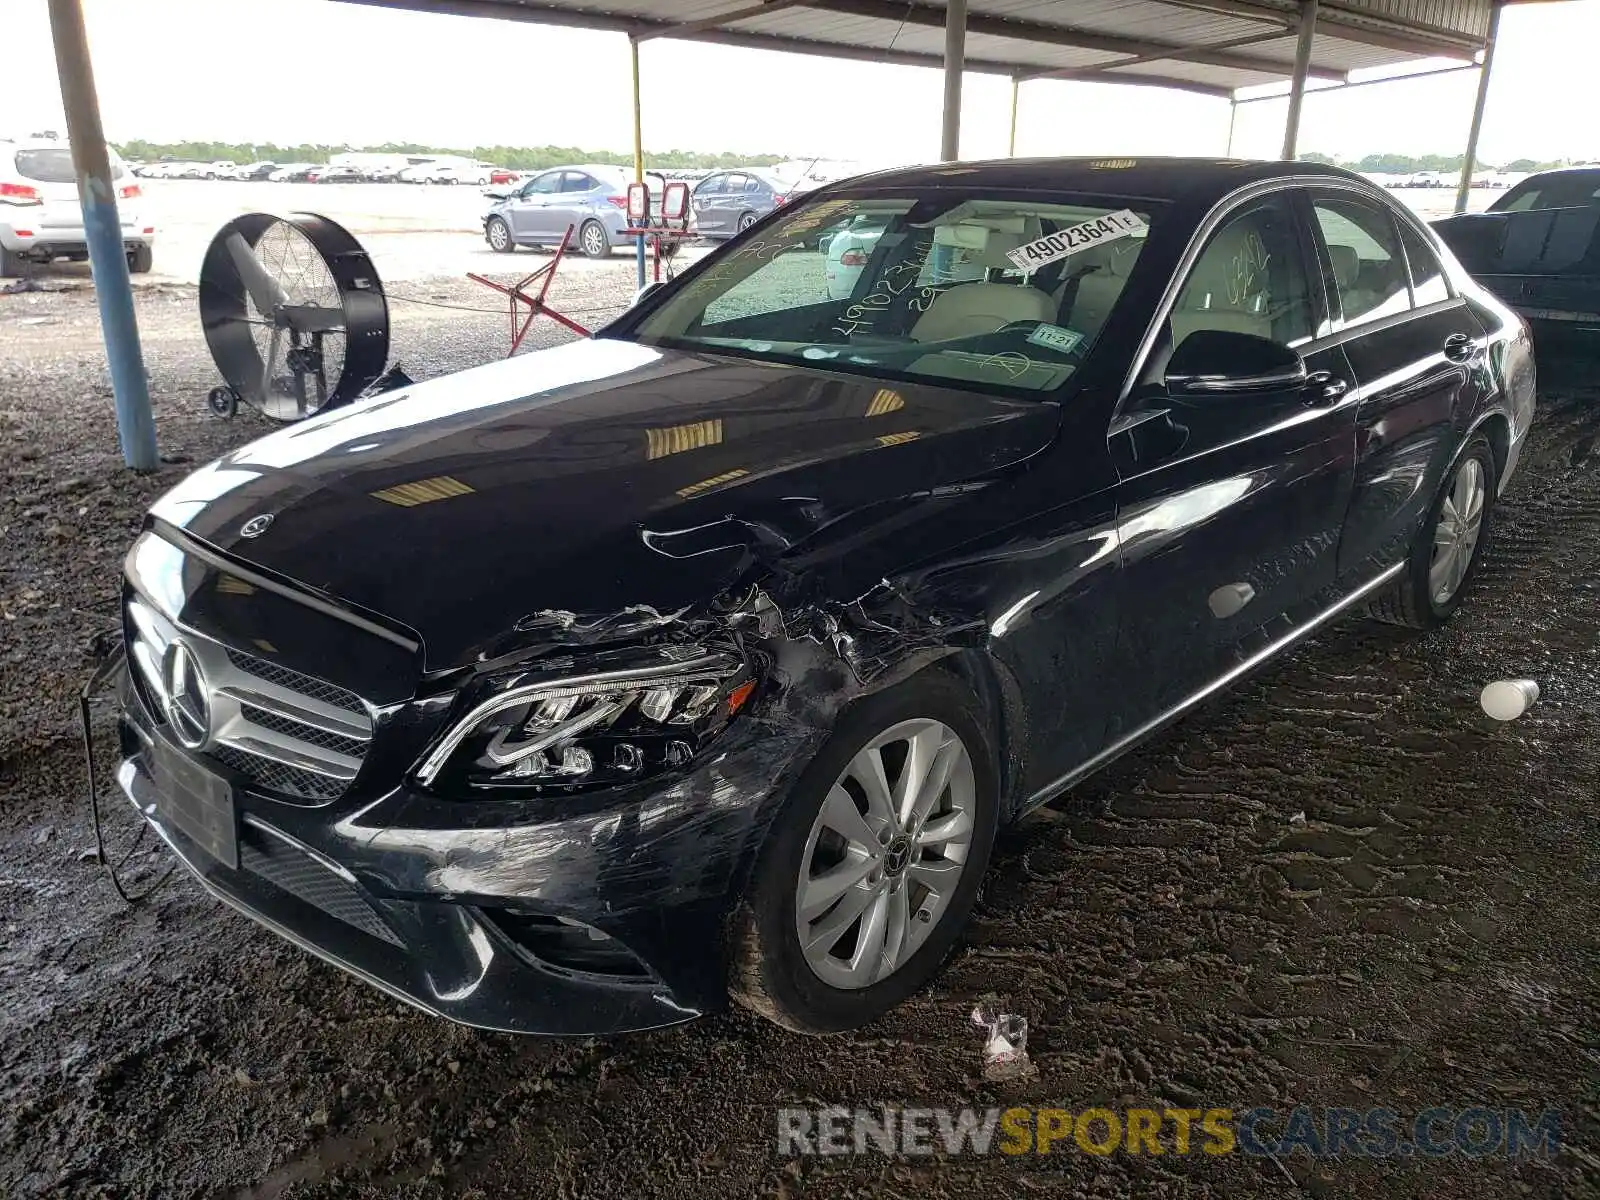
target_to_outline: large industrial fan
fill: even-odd
[[[220,415],[231,416],[241,399],[274,421],[293,422],[356,398],[382,375],[388,357],[389,317],[382,285],[367,253],[347,230],[324,216],[299,212],[283,218],[254,212],[227,223],[212,240],[202,265],[198,299],[205,336],[225,385],[212,390],[207,403]]]

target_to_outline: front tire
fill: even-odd
[[[516,248],[507,223],[499,217],[493,217],[486,223],[486,238],[490,246],[494,251],[502,253],[512,253]]]
[[[585,256],[591,258],[607,258],[611,253],[612,248],[609,236],[604,226],[598,221],[588,220],[580,228],[578,234],[579,246]]]
[[[816,1034],[852,1029],[879,1016],[925,985],[950,952],[970,915],[991,852],[998,816],[998,778],[992,749],[975,697],[955,676],[934,670],[852,707],[796,784],[770,833],[735,923],[731,996],[740,1003],[794,1031]]]
[[[1371,604],[1370,613],[1379,620],[1423,630],[1439,627],[1453,615],[1476,574],[1492,529],[1497,472],[1495,456],[1487,438],[1475,434],[1450,466],[1430,513],[1411,549],[1405,569],[1389,591]]]

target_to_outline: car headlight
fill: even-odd
[[[642,665],[563,676],[525,672],[500,681],[495,692],[475,705],[420,762],[415,775],[425,786],[444,776],[470,784],[551,785],[565,787],[618,784],[688,765],[702,748],[750,698],[756,683],[743,657],[731,651],[694,648]]]

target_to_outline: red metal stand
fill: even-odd
[[[551,261],[513,285],[502,284],[474,273],[467,273],[469,278],[507,296],[511,339],[511,347],[507,357],[515,355],[536,316],[545,315],[582,337],[589,337],[591,331],[546,304],[545,298],[560,262],[567,249],[574,227],[569,225]],[[525,291],[534,281],[543,279],[536,296]],[[527,306],[528,312],[519,325],[519,304]]]
[[[652,247],[653,281],[658,283],[661,279],[662,265],[664,259],[669,259],[675,254],[686,234],[680,230],[665,228],[661,226],[646,226],[640,227],[631,224],[621,232],[627,237],[645,237]],[[664,238],[670,248],[664,250],[663,245]]]

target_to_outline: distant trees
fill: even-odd
[[[450,148],[411,143],[388,143],[377,146],[360,146],[317,144],[235,143],[196,141],[165,143],[134,139],[116,145],[123,157],[150,162],[167,156],[188,161],[232,161],[240,163],[259,161],[323,163],[336,153],[359,152],[404,155],[462,155],[513,169],[528,170],[578,162],[632,165],[632,153],[555,146],[518,147],[505,145]],[[709,168],[773,165],[789,156],[774,154],[745,154],[729,151],[712,153],[676,150],[647,153],[647,163],[656,167]]]
[[[1299,160],[1343,167],[1365,173],[1404,175],[1422,172],[1440,172],[1459,174],[1465,159],[1464,155],[1439,155],[1435,154],[1416,156],[1393,153],[1371,153],[1355,161],[1341,160],[1325,154],[1311,152],[1298,155]],[[1543,162],[1527,158],[1521,158],[1506,164],[1498,169],[1510,172],[1529,172],[1545,170],[1567,165],[1563,162]],[[1496,170],[1497,168],[1481,159],[1475,159],[1474,170]]]

